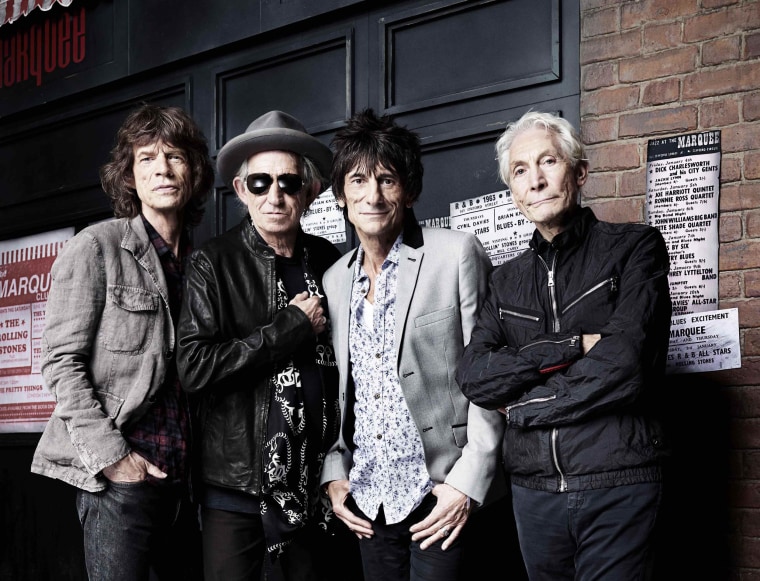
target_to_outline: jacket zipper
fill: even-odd
[[[552,430],[551,436],[552,458],[555,467],[560,477],[560,483],[558,492],[565,492],[567,489],[567,482],[564,474],[559,464],[557,450],[558,428],[554,427]]]
[[[509,420],[509,414],[510,410],[530,404],[535,403],[540,403],[556,399],[556,395],[552,395],[546,397],[536,398],[522,402],[520,402],[505,408],[506,415],[506,419]]]
[[[550,268],[539,254],[539,258],[541,262],[547,270],[548,281],[547,283],[552,310],[553,324],[553,329],[555,333],[560,332],[561,327],[558,312],[555,283],[554,276],[559,252],[557,250],[552,258],[551,268]],[[557,448],[558,428],[554,427],[551,433],[551,449],[552,461],[560,477],[559,493],[567,490],[567,483],[563,472],[559,464]],[[574,337],[570,340],[576,340]]]
[[[527,319],[536,322],[540,322],[540,317],[526,314],[507,309],[499,308],[499,315],[500,319],[504,320],[504,315],[507,315],[519,318]]]
[[[582,300],[599,289],[609,285],[611,294],[617,291],[617,277],[610,277],[594,286],[586,291],[565,307],[562,312],[563,314]]]
[[[547,271],[548,281],[547,283],[552,310],[552,322],[553,330],[555,333],[560,331],[560,326],[556,296],[554,276],[558,253],[558,250],[553,256],[551,268],[540,255],[537,255],[540,261]]]
[[[571,347],[575,346],[580,339],[580,335],[574,335],[574,336],[559,340],[547,340],[536,341],[525,345],[518,350],[519,353],[526,349],[534,346],[547,343],[552,344],[557,344],[568,343]]]

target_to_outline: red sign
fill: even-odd
[[[21,27],[9,36],[0,40],[0,89],[33,79],[38,87],[42,84],[43,74],[47,75],[57,70],[66,68],[73,63],[81,63],[85,57],[85,10],[83,6],[78,12],[72,15],[67,12],[56,17],[45,19],[44,24],[33,24],[29,27]]]
[[[65,6],[69,6],[73,0],[0,0],[0,26],[6,23],[11,23],[21,17],[26,15],[35,8],[39,8],[44,11],[48,10],[57,3]]]

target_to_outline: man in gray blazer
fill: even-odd
[[[504,425],[501,415],[469,404],[455,381],[455,371],[485,295],[492,264],[476,237],[466,233],[419,227],[411,209],[421,193],[423,169],[418,135],[367,109],[351,118],[332,140],[335,155],[332,173],[333,192],[359,237],[360,247],[341,258],[324,276],[340,382],[341,434],[326,457],[321,478],[338,518],[359,538],[365,581],[406,580],[454,581],[458,578],[462,552],[461,533],[474,506],[483,503],[490,486],[501,477],[497,462]]]

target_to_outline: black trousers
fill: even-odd
[[[399,523],[386,524],[382,509],[372,524],[374,536],[359,541],[365,581],[458,581],[463,552],[462,536],[458,537],[446,551],[441,550],[442,542],[437,542],[424,550],[420,549],[420,542],[412,541],[409,528],[426,517],[435,507],[436,497],[429,493],[423,501],[409,516]],[[350,497],[347,506],[360,517],[371,521],[356,505]]]
[[[202,531],[205,581],[363,581],[356,538],[342,523],[329,535],[315,526],[307,525],[273,564],[267,555],[263,528],[260,515],[204,508],[202,510]]]

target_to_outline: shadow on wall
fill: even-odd
[[[729,415],[726,395],[721,385],[702,374],[669,375],[664,400],[665,424],[672,450],[666,473],[661,524],[657,547],[657,562],[655,580],[660,581],[676,579],[730,579],[728,482],[729,478]]]
[[[0,547],[0,581],[86,581],[81,530],[75,508],[75,489],[59,481],[32,474],[30,468],[34,447],[18,446],[8,446],[0,449],[0,525],[2,532]]]

